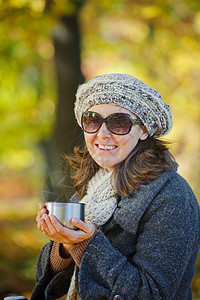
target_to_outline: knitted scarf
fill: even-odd
[[[109,172],[101,168],[91,179],[88,184],[87,187],[86,195],[82,198],[81,203],[85,203],[85,223],[91,223],[97,228],[98,228],[107,222],[113,214],[117,206],[116,193],[112,187],[111,182],[111,178],[112,172]],[[74,272],[71,281],[66,300],[78,300],[79,298],[75,288],[75,270]]]

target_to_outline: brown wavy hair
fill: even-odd
[[[127,158],[118,164],[115,168],[112,175],[113,181],[114,182],[113,187],[118,195],[128,197],[131,191],[135,190],[142,184],[151,182],[160,176],[168,168],[172,168],[176,165],[174,158],[168,148],[169,142],[164,141],[153,137],[148,137],[144,140],[139,140],[137,145],[130,153]],[[86,145],[84,149],[77,147],[74,148],[74,154],[64,156],[72,168],[71,176],[74,182],[74,187],[81,199],[82,199],[85,194],[88,181],[93,177],[100,167],[93,159],[89,153]]]

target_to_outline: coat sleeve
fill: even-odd
[[[177,196],[176,200],[166,197],[163,192],[147,209],[141,219],[138,228],[137,234],[136,251],[133,256],[129,260],[113,247],[109,241],[102,232],[99,232],[86,250],[83,256],[79,271],[79,277],[78,286],[81,299],[100,299],[99,297],[105,297],[103,299],[113,299],[114,295],[121,295],[125,300],[142,299],[187,299],[187,293],[191,293],[190,283],[194,273],[199,246],[199,208],[193,206],[182,196]],[[183,286],[182,295],[176,295],[180,290],[179,286]],[[186,268],[190,268],[185,276]]]
[[[36,284],[32,292],[30,300],[44,300],[48,299],[49,300],[53,300],[58,298],[66,294],[69,287],[69,286],[74,269],[74,263],[73,263],[63,270],[54,276],[51,274],[50,269],[50,253],[52,248],[53,242],[50,242],[43,247],[38,257],[36,269]]]

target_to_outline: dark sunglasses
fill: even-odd
[[[105,118],[102,118],[98,113],[90,111],[87,111],[82,114],[81,123],[83,130],[87,133],[91,134],[95,133],[99,130],[102,125],[102,123],[105,123],[109,131],[114,134],[119,135],[125,135],[129,133],[130,132],[133,125],[143,125],[143,124],[140,119],[132,119],[131,116],[125,113],[114,113],[109,115]]]

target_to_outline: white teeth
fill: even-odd
[[[109,150],[114,149],[117,147],[115,146],[108,146],[98,145],[99,148],[103,150]]]

